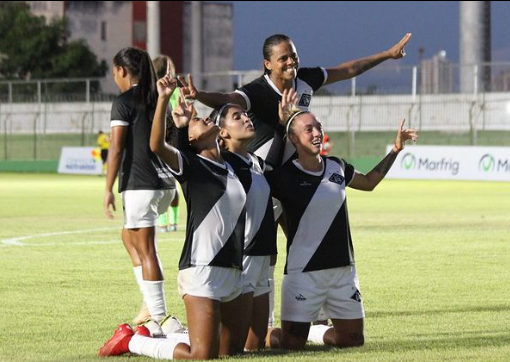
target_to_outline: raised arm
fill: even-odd
[[[166,112],[170,98],[176,87],[176,81],[168,75],[157,81],[158,99],[152,126],[150,140],[150,145],[151,151],[155,153],[171,168],[176,171],[180,169],[179,164],[179,151],[170,145],[165,141],[166,129]],[[186,127],[189,123],[193,110],[193,104],[185,104],[183,96],[180,96],[178,105],[172,112],[172,117],[177,128]]]
[[[227,93],[212,92],[198,91],[194,85],[192,75],[188,73],[188,78],[187,82],[182,76],[179,76],[179,80],[183,85],[182,90],[187,100],[191,99],[193,100],[197,100],[207,106],[212,108],[216,108],[228,103],[236,104],[240,106],[245,110],[247,106],[245,99],[239,94],[235,92]]]
[[[412,129],[404,129],[405,119],[400,124],[396,139],[394,143],[394,147],[392,149],[380,163],[373,168],[370,172],[365,175],[355,171],[353,179],[349,185],[352,188],[365,191],[371,191],[380,183],[392,166],[400,151],[404,149],[406,141],[410,139],[414,141],[419,137],[416,131]]]
[[[343,63],[331,68],[327,68],[328,78],[325,84],[330,84],[355,77],[374,67],[384,61],[390,59],[399,59],[405,56],[406,54],[404,49],[411,37],[411,33],[407,33],[399,42],[387,50],[382,52],[378,53],[362,58]]]

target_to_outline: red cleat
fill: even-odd
[[[151,337],[151,334],[149,330],[146,326],[140,325],[142,326],[138,326],[136,330],[136,334],[141,336],[150,337]]]
[[[98,353],[98,357],[104,357],[121,355],[129,352],[129,343],[134,333],[131,327],[127,324],[121,324],[115,332],[113,336],[101,347]]]

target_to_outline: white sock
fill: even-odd
[[[268,324],[269,328],[274,326],[275,318],[274,313],[275,301],[274,296],[275,298],[275,287],[274,280],[275,266],[270,266],[269,281],[270,289],[271,289],[269,293],[269,315]]]
[[[142,270],[142,266],[136,266],[138,267],[133,267],[133,272],[134,272],[137,283],[142,294],[143,296],[143,286],[142,288],[143,281]]]
[[[184,343],[188,345],[190,345],[189,333],[170,333],[166,335],[166,338],[177,342],[178,343]]]
[[[184,342],[173,339],[163,338],[152,338],[139,335],[135,334],[129,343],[129,348],[130,352],[141,355],[152,357],[157,359],[161,359],[172,360],[174,351],[177,345]]]
[[[151,318],[158,322],[158,323],[166,316],[167,312],[165,297],[164,292],[164,281],[149,281],[143,280],[142,285],[142,289],[144,296],[144,300],[151,315]]]
[[[308,337],[307,341],[318,344],[325,344],[324,340],[324,336],[327,330],[328,330],[333,327],[331,327],[326,325],[312,325],[310,328]]]

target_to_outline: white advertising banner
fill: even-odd
[[[76,174],[99,175],[102,173],[102,162],[100,153],[100,149],[92,147],[62,147],[58,169],[58,173],[65,174]]]
[[[386,177],[398,179],[425,179],[448,180],[471,180],[494,181],[510,181],[510,147],[488,147],[466,146],[417,146],[409,145],[401,152]],[[386,152],[390,151],[393,145],[389,145]]]

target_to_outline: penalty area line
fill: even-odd
[[[81,230],[57,232],[28,235],[4,239],[0,240],[0,247],[17,246],[27,247],[42,246],[51,246],[62,245],[66,246],[95,245],[102,245],[113,244],[121,242],[120,236],[118,240],[96,241],[63,242],[37,243],[27,243],[23,241],[32,239],[68,235],[72,235],[103,231],[121,230],[121,227],[109,227],[107,228],[85,229]],[[181,238],[172,238],[168,241],[181,241]],[[167,241],[161,239],[158,241]]]

